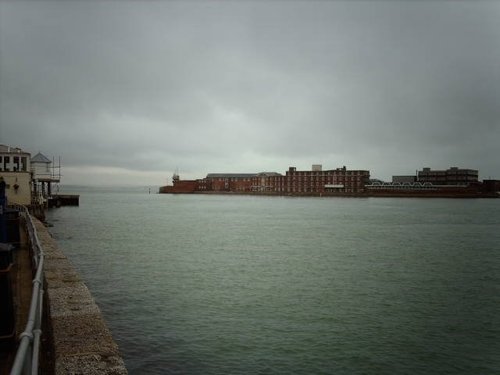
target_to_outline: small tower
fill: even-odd
[[[180,181],[179,170],[177,166],[176,168],[172,178],[172,182],[175,187],[176,183]]]
[[[179,175],[178,173],[174,173],[172,179],[172,180],[174,186],[180,179]]]
[[[44,199],[49,198],[52,194],[52,184],[58,184],[60,181],[60,158],[58,166],[54,166],[54,163],[40,152],[38,154],[31,158],[31,164],[33,188],[33,192],[36,198],[40,192]],[[57,174],[55,172],[57,168]]]

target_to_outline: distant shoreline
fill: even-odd
[[[187,195],[191,194],[206,195],[234,195],[257,196],[297,197],[335,197],[358,198],[451,198],[465,198],[469,199],[478,198],[489,198],[491,199],[500,198],[499,194],[495,192],[481,192],[473,190],[471,191],[463,189],[465,191],[441,191],[437,190],[429,191],[409,191],[379,190],[375,191],[351,193],[347,192],[299,193],[264,192],[248,192],[226,191],[204,191],[182,192],[159,192],[159,194]]]

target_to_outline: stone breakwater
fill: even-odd
[[[53,353],[53,370],[55,374],[128,374],[117,345],[107,327],[100,311],[88,289],[71,263],[58,247],[45,226],[39,221],[35,219],[35,224],[39,238],[45,252],[45,312],[48,317],[43,335]]]

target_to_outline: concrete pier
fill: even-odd
[[[36,219],[35,224],[45,255],[46,303],[47,324],[50,332],[43,332],[53,351],[53,373],[58,374],[128,374],[120,354],[117,345],[113,339],[92,296],[73,266],[60,250],[45,226]]]
[[[63,195],[57,194],[59,195],[52,195],[48,200],[48,206],[49,208],[53,207],[70,206],[79,206],[79,195]]]

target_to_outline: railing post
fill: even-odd
[[[31,349],[32,345],[30,344],[27,349],[26,351],[24,363],[23,368],[23,374],[28,375],[30,374],[31,367],[32,361]],[[32,342],[31,339],[30,342]]]

